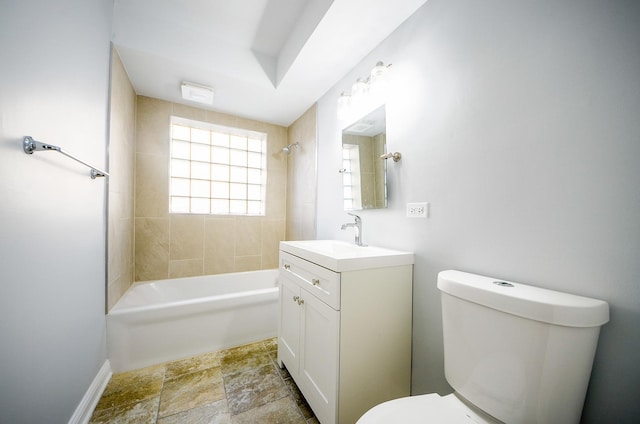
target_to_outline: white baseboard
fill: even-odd
[[[106,360],[91,384],[70,420],[68,424],[87,424],[89,421],[98,402],[112,375],[111,367],[109,360]]]

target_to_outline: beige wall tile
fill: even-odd
[[[238,127],[238,117],[218,112],[212,111],[206,111],[205,120],[207,122],[214,123],[218,125],[233,127]]]
[[[262,218],[254,217],[237,217],[237,222],[235,234],[236,243],[235,256],[261,255],[261,240]]]
[[[174,103],[172,103],[172,116],[178,116],[182,118],[200,121],[207,122],[207,112],[206,110],[190,106]]]
[[[285,220],[264,220],[262,224],[262,269],[274,268],[278,268],[279,264],[279,243],[284,240],[285,232]]]
[[[107,287],[107,310],[109,310],[116,304],[118,299],[121,297],[124,292],[120,293],[120,288],[116,281],[109,281]]]
[[[131,132],[129,138],[114,145],[112,150],[119,158],[112,156],[111,170],[117,170],[118,177],[110,179],[113,196],[109,212],[109,239],[118,245],[112,247],[109,259],[109,272],[117,274],[108,282],[109,304],[113,304],[133,281],[143,281],[204,274],[215,274],[277,267],[279,242],[285,238],[287,211],[287,181],[290,177],[291,157],[284,154],[281,149],[289,143],[290,130],[284,127],[142,96],[136,97],[127,79],[133,104],[122,109],[124,123],[115,122],[111,134]],[[168,161],[170,134],[170,119],[172,115],[227,126],[244,128],[267,133],[268,143],[268,160],[267,213],[265,217],[170,215],[168,211]],[[296,214],[300,216],[300,234],[315,234],[315,181],[305,181],[315,179],[316,110],[314,105],[295,123],[293,132],[302,149],[294,153],[299,159],[295,174],[304,176],[296,194]],[[128,168],[129,178],[124,176]]]
[[[375,206],[375,188],[374,173],[365,173],[361,172],[361,194],[362,204],[363,208],[371,208]]]
[[[235,217],[227,217],[223,218],[205,218],[204,264],[204,274],[216,274],[234,272],[234,264],[236,240],[235,236],[236,221]]]
[[[127,275],[133,261],[133,254],[132,250],[133,238],[133,223],[132,219],[115,219],[109,222],[109,248],[108,263],[110,279],[112,281]],[[133,276],[129,275],[131,284],[133,281]]]
[[[231,273],[235,271],[234,264],[235,260],[235,256],[231,255],[227,256],[215,255],[205,258],[204,267],[204,275],[216,274]]]
[[[301,240],[311,240],[316,238],[315,223],[316,203],[314,200],[313,202],[309,202],[298,205],[298,207],[300,222],[299,235]]]
[[[135,218],[135,281],[142,281],[168,278],[168,274],[170,238],[170,220],[167,218]]]
[[[203,259],[188,259],[184,260],[169,260],[169,278],[179,278],[186,277],[199,276],[203,275]]]
[[[288,142],[299,142],[301,146],[287,157],[286,196],[286,240],[297,240],[312,239],[316,237],[315,221],[316,213],[316,196],[317,190],[316,173],[317,128],[316,123],[317,108],[315,104],[288,128]]]
[[[123,247],[123,242],[121,239],[121,231],[119,231],[117,227],[120,223],[120,219],[113,219],[110,217],[108,224],[108,253],[107,257],[108,277],[109,275],[108,282],[109,284],[119,278],[121,271],[120,266],[123,253],[122,249]],[[116,197],[110,193],[110,199]],[[110,204],[110,214],[112,209]]]
[[[235,256],[235,263],[234,272],[240,272],[253,271],[262,269],[261,256]]]
[[[136,156],[136,200],[135,217],[140,218],[167,218],[168,228],[162,228],[157,244],[153,242],[149,222],[136,220],[136,225],[146,225],[146,229],[140,229],[142,240],[136,243],[135,263],[136,279],[153,279],[195,274],[199,262],[203,274],[214,274],[277,267],[278,243],[284,236],[284,223],[286,219],[287,181],[287,158],[281,149],[287,144],[288,128],[234,116],[139,96],[137,135],[141,143]],[[171,115],[215,124],[266,132],[268,141],[267,166],[268,172],[266,217],[258,217],[194,215],[172,215],[168,213],[168,174],[169,124]],[[160,247],[167,248],[157,258],[153,251]],[[267,226],[263,230],[263,223],[268,221]]]
[[[169,203],[168,186],[169,182],[168,157],[162,155],[138,153],[136,156],[136,172],[135,213],[136,217],[167,217],[169,213]]]
[[[384,191],[385,176],[384,171],[386,163],[378,158],[384,152],[384,144],[385,138],[384,134],[379,134],[373,137],[350,135],[344,135],[342,140],[346,143],[358,146],[359,156],[362,208],[367,209],[375,208],[385,204]]]
[[[138,95],[137,103],[136,134],[136,152],[140,153],[157,154],[161,153],[165,155],[169,148],[170,128],[170,118],[172,110],[172,104],[161,100]]]
[[[204,244],[205,258],[210,258],[214,256],[235,256],[236,244],[236,239],[235,235],[236,229],[236,217],[223,217],[221,218],[205,218],[205,239]]]
[[[204,215],[172,214],[170,217],[171,228],[170,233],[170,260],[196,259],[203,259],[204,255]]]
[[[109,310],[115,305],[122,295],[131,285],[131,278],[127,279],[122,277],[110,282],[107,288],[107,310]]]
[[[266,216],[270,219],[284,218],[286,214],[287,184],[287,175],[286,170],[279,171],[274,169],[268,172],[267,183],[266,206]]]
[[[134,281],[133,268],[134,257],[132,248],[134,236],[133,228],[135,132],[136,96],[117,51],[112,49],[109,128],[109,159],[108,170],[111,174],[108,186],[108,210],[107,267],[107,309],[111,308]]]

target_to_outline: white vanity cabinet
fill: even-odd
[[[410,395],[412,298],[412,254],[404,252],[400,260],[391,261],[378,259],[373,261],[351,261],[339,260],[330,264],[314,253],[314,241],[302,242],[282,242],[280,254],[280,320],[278,344],[278,357],[280,364],[284,364],[310,405],[321,424],[352,424],[371,407],[384,401]],[[361,250],[354,252],[362,256],[367,251]],[[343,256],[352,256],[343,252]]]

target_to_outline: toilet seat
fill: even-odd
[[[396,399],[379,404],[368,411],[358,420],[356,424],[386,424],[395,422],[406,424],[444,423],[449,424],[494,424],[498,422],[483,414],[473,410],[454,394],[442,397],[436,393]]]

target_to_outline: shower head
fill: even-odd
[[[282,149],[283,152],[288,155],[290,154],[293,148],[297,148],[299,145],[298,141],[294,143],[292,143]]]

